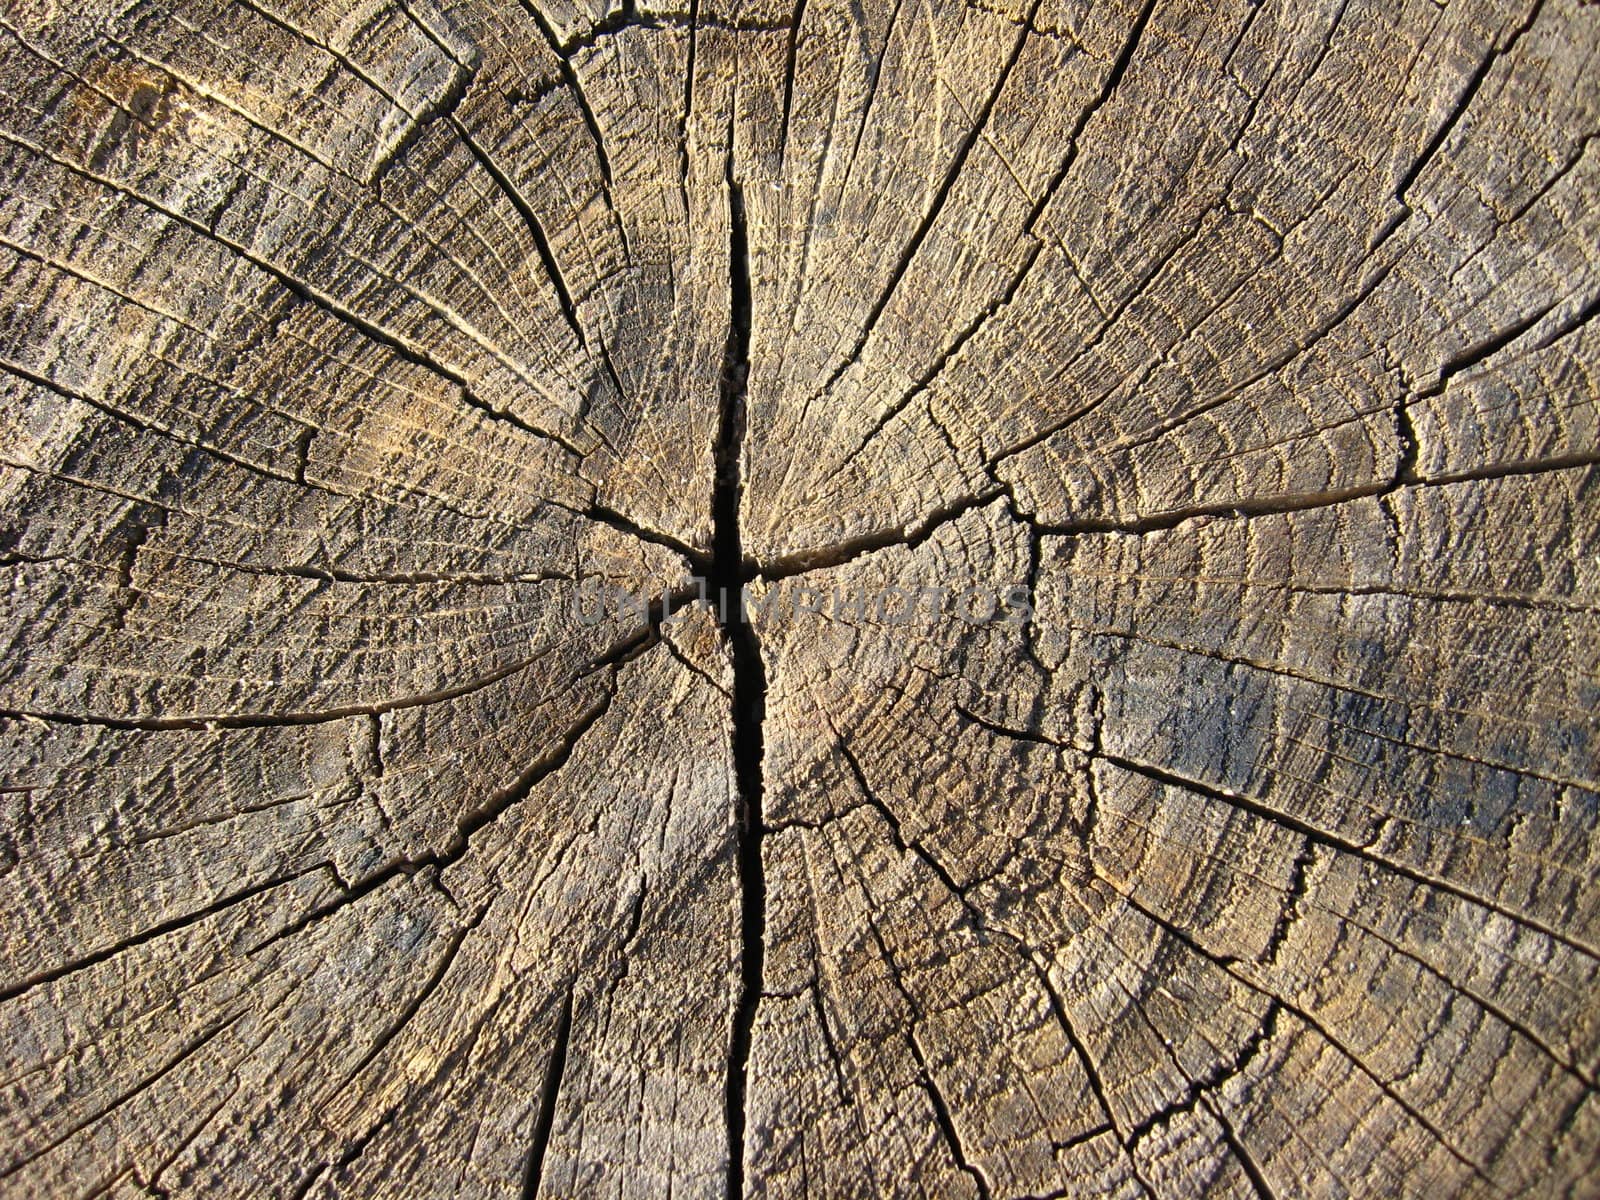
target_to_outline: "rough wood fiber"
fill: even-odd
[[[1600,9],[1577,2],[692,0],[686,9],[551,0],[0,0],[0,1193],[19,1196],[1407,1196],[1600,1194],[1600,382]],[[819,597],[1030,587],[1035,621],[918,619]],[[667,615],[695,583],[803,604],[746,626],[703,609]],[[594,575],[655,601],[576,620],[577,581]]]

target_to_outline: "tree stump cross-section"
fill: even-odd
[[[1600,9],[1583,2],[996,0],[620,0],[6,0],[0,7],[0,978],[0,1194],[22,1196],[1416,1197],[1600,1195],[1600,333]]]

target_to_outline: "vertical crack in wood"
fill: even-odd
[[[141,589],[135,584],[135,569],[139,555],[152,534],[165,526],[167,519],[167,511],[154,505],[136,504],[125,522],[126,538],[122,551],[116,563],[113,590],[113,609],[110,626],[114,630],[124,630],[128,612],[137,602]]]
[[[729,1145],[728,1196],[742,1196],[747,1071],[753,1028],[762,988],[767,891],[761,855],[764,830],[762,766],[766,679],[758,640],[744,613],[741,590],[751,573],[746,569],[739,524],[741,489],[740,461],[745,430],[752,310],[748,241],[743,193],[734,176],[731,126],[725,167],[729,212],[730,325],[720,382],[720,412],[715,454],[712,578],[720,621],[732,660],[732,756],[738,800],[736,856],[740,885],[740,985],[730,1038],[726,1104]]]
[[[1492,67],[1502,58],[1512,52],[1522,37],[1530,31],[1542,8],[1544,0],[1539,0],[1531,8],[1524,20],[1514,27],[1503,45],[1491,44],[1489,50],[1470,75],[1447,115],[1395,186],[1394,197],[1407,212],[1410,208],[1406,196],[1420,175],[1445,144],[1474,99]]]
[[[836,366],[820,389],[812,397],[813,402],[830,393],[841,377],[860,357],[884,313],[951,196],[969,156],[986,129],[998,101],[1020,58],[1043,0],[1033,0],[1020,26],[993,86],[954,155],[916,228],[901,250],[884,287],[864,319],[860,333],[848,356]],[[883,55],[887,55],[889,46],[886,39]]]
[[[806,0],[796,0],[790,20],[787,40],[778,152],[780,169],[785,159],[792,114],[794,88],[798,58],[798,45],[805,12]]]
[[[695,68],[699,14],[699,0],[691,0],[689,14],[688,43],[686,55],[682,115],[679,126],[680,190],[685,207],[685,215],[688,219],[693,211],[688,201],[687,188],[691,162],[690,147],[690,123],[693,115]]]
[[[930,1069],[927,1058],[913,1030],[908,1035],[908,1043],[920,1074],[920,1079],[932,1107],[936,1124],[949,1149],[956,1167],[972,1180],[980,1200],[991,1200],[992,1192],[984,1173],[969,1159],[954,1123],[949,1106]],[[896,984],[904,991],[896,972]]]
[[[553,1127],[555,1110],[565,1070],[572,1019],[573,997],[569,986],[558,1020],[552,1049],[541,1088],[538,1111],[523,1179],[522,1196],[527,1200],[537,1196],[541,1185],[544,1161]]]

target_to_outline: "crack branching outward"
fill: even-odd
[[[737,1198],[743,1194],[746,1083],[753,1027],[762,989],[766,895],[762,856],[764,827],[762,766],[766,679],[759,643],[752,626],[743,619],[741,590],[748,577],[740,534],[741,456],[745,430],[752,308],[748,242],[743,193],[734,177],[731,133],[726,168],[729,211],[730,326],[720,384],[720,416],[716,443],[711,582],[733,669],[732,714],[732,757],[738,801],[735,855],[740,883],[740,982],[730,1038],[726,1103],[729,1146],[728,1195]]]

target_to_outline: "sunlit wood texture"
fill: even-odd
[[[0,0],[0,1191],[12,1196],[1407,1196],[1600,1194],[1600,859],[1599,8],[1576,3],[809,0],[609,9],[533,0]],[[693,582],[803,600],[923,587],[1031,588],[1036,620],[917,619],[849,604],[743,624],[702,609],[662,619]],[[576,581],[597,575],[645,600],[577,620]]]

